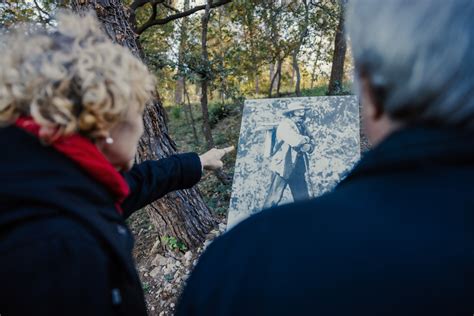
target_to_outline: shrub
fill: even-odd
[[[175,119],[179,119],[181,118],[182,108],[180,106],[176,105],[171,108],[171,114]]]
[[[211,105],[209,109],[209,121],[211,128],[215,127],[216,124],[223,119],[230,116],[234,114],[237,108],[235,104],[214,104],[216,105]]]

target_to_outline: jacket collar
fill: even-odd
[[[115,169],[105,157],[90,140],[78,134],[64,136],[56,139],[49,145],[73,161],[91,177],[96,181],[104,186],[116,198],[116,207],[119,213],[122,213],[120,205],[129,193],[129,187],[122,175]],[[35,137],[39,137],[40,126],[30,117],[19,117],[15,124],[17,127],[26,131]]]
[[[365,155],[343,182],[343,183],[361,176],[382,172],[393,172],[410,169],[424,168],[428,164],[441,166],[454,166],[467,165],[474,166],[474,131],[470,131],[454,129],[422,127],[410,127],[395,132],[389,136],[380,144]]]

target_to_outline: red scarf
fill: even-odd
[[[52,142],[51,146],[75,162],[91,176],[95,180],[105,186],[116,198],[116,207],[118,212],[122,214],[121,204],[128,195],[130,191],[129,187],[123,176],[119,173],[91,141],[84,137],[78,134],[74,134],[69,136],[61,137]],[[39,135],[40,127],[31,117],[20,117],[14,125],[38,137]]]

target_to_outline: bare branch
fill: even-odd
[[[130,5],[130,9],[133,11],[134,11],[139,8],[145,5],[151,1],[149,0],[136,0]]]
[[[150,17],[151,22],[152,21],[156,19],[157,13],[157,9],[158,3],[154,3],[152,6],[152,13]]]
[[[150,19],[141,26],[137,28],[136,34],[140,34],[149,28],[155,25],[163,25],[168,23],[174,20],[182,18],[190,15],[201,10],[205,10],[207,5],[199,5],[191,9],[174,14],[161,19]],[[215,8],[226,4],[232,2],[232,0],[221,0],[212,4],[210,8]]]
[[[181,12],[177,9],[166,3],[163,3],[163,6],[170,10],[175,12],[179,13]]]
[[[51,21],[51,17],[49,13],[42,8],[41,7],[38,3],[37,0],[34,0],[35,7],[36,7],[39,12],[39,17],[43,23],[49,23]],[[46,19],[43,18],[42,14],[46,15]]]

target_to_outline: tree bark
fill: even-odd
[[[175,105],[180,105],[184,103],[183,88],[184,83],[184,79],[183,76],[179,76],[176,80],[175,89]]]
[[[255,75],[255,94],[258,95],[260,91],[259,80],[259,76],[258,71]]]
[[[312,67],[311,80],[311,90],[312,88],[313,90],[315,81],[318,79],[318,75],[317,71],[321,69],[318,69],[318,62],[321,56],[321,49],[322,37],[319,37],[319,39],[315,46],[316,47],[317,47],[315,59]]]
[[[295,93],[297,97],[300,97],[301,95],[301,75],[299,66],[298,61],[298,53],[299,52],[295,51],[292,57],[293,64],[293,68],[295,72],[296,76]]]
[[[281,87],[282,69],[283,59],[281,59],[278,61],[277,70],[277,89],[276,91],[277,97],[280,97],[281,95],[280,91]]]
[[[210,17],[210,9],[212,4],[212,0],[207,0],[206,8],[201,21],[202,26],[201,41],[201,59],[202,63],[201,78],[201,107],[203,118],[202,129],[206,140],[207,148],[210,149],[214,147],[214,143],[209,122],[208,101],[209,72],[209,59],[208,55],[207,42],[208,24]]]
[[[295,48],[292,55],[292,64],[294,72],[296,75],[295,93],[299,98],[301,95],[301,74],[299,65],[298,60],[298,56],[304,43],[305,39],[308,35],[309,21],[309,6],[307,0],[302,0],[305,9],[304,13],[305,12],[303,24],[300,30],[299,39]]]
[[[271,63],[270,61],[269,68],[269,75],[270,81],[272,81],[275,74],[275,66],[273,60]],[[271,84],[273,83],[271,82],[270,82]]]
[[[189,114],[191,122],[193,133],[195,145],[198,145],[199,143],[199,139],[197,133],[192,107],[190,100],[189,94],[187,90],[186,81],[185,79],[183,82],[183,93],[185,97],[187,100],[187,107]]]
[[[290,86],[294,86],[296,82],[295,80],[296,78],[295,79],[296,75],[296,73],[293,63],[294,59],[293,57],[293,53],[292,56],[292,66],[290,80]]]
[[[281,78],[281,68],[280,59],[279,59],[274,63],[276,64],[271,63],[270,66],[270,86],[268,95],[271,99],[273,90],[274,90],[278,90],[278,86],[279,83]],[[277,93],[278,95],[278,91],[277,91]]]
[[[185,243],[188,248],[195,248],[203,242],[207,233],[215,226],[216,222],[210,211],[205,204],[198,190],[194,189],[174,192],[146,207],[147,212],[157,228],[160,237],[171,236],[176,238]],[[71,7],[77,12],[83,12],[87,10],[94,10],[102,23],[106,32],[112,40],[130,49],[133,54],[139,58],[144,55],[138,44],[137,35],[133,32],[124,8],[119,0],[71,0]],[[163,158],[176,153],[176,146],[169,135],[164,112],[160,98],[157,94],[155,99],[145,108],[144,121],[145,130],[139,144],[137,161],[152,160]]]
[[[275,88],[278,97],[280,93],[279,93],[281,81],[281,71],[283,60],[279,59],[278,59],[276,63],[276,70],[272,63],[270,66],[270,72],[271,76],[270,77],[271,80],[270,85],[269,92],[268,94],[269,98],[272,98],[272,92]]]
[[[184,84],[185,79],[180,70],[184,62],[184,57],[187,39],[187,18],[183,18],[181,22],[180,36],[180,40],[178,56],[178,78],[176,79],[175,96],[175,104],[184,104],[185,100],[184,99],[184,88],[185,82]],[[185,11],[189,9],[189,0],[184,0],[183,10]]]
[[[339,20],[336,32],[333,57],[331,74],[329,83],[328,88],[327,94],[330,95],[341,94],[343,87],[344,63],[347,47],[345,36],[344,27],[344,16],[345,10],[346,0],[340,0],[340,5]]]

